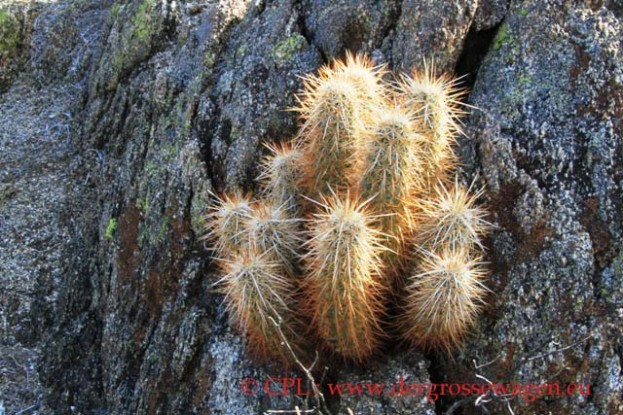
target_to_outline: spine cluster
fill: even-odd
[[[372,356],[389,334],[384,330],[390,298],[401,311],[396,324],[403,339],[419,347],[444,347],[450,351],[460,344],[484,304],[486,271],[481,259],[482,239],[488,228],[485,211],[475,203],[483,192],[463,187],[457,179],[457,165],[453,147],[457,135],[461,132],[459,118],[464,112],[460,99],[465,93],[449,75],[437,76],[433,66],[390,81],[385,67],[375,67],[364,57],[347,54],[346,58],[321,68],[316,75],[307,76],[296,108],[301,120],[300,132],[291,142],[267,145],[269,154],[262,160],[260,177],[261,196],[255,200],[239,195],[218,197],[212,211],[206,217],[206,238],[212,240],[222,277],[219,281],[232,324],[244,334],[254,355],[265,357],[276,354],[287,361],[274,321],[280,321],[282,330],[294,346],[304,350],[310,330],[321,345],[343,358],[361,362]]]

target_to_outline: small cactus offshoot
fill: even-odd
[[[303,155],[302,151],[289,143],[282,144],[268,144],[266,146],[271,154],[263,159],[261,167],[261,173],[258,179],[263,185],[263,189],[264,197],[269,200],[277,206],[284,206],[287,212],[292,214],[296,214],[301,202],[301,198],[299,186],[303,171],[302,167]]]
[[[449,350],[458,345],[474,322],[477,315],[483,305],[483,299],[488,289],[482,284],[485,274],[479,258],[471,259],[466,249],[452,249],[446,248],[438,253],[426,253],[421,259],[415,274],[410,278],[407,293],[405,311],[401,319],[404,338],[417,345],[427,347],[441,346]]]
[[[299,219],[288,217],[285,210],[282,206],[276,206],[270,202],[258,201],[253,206],[252,211],[244,225],[248,236],[248,242],[255,251],[261,254],[273,256],[283,267],[284,271],[288,274],[293,275],[298,256],[298,251],[303,241],[299,227]]]
[[[216,197],[216,203],[212,206],[209,214],[204,217],[205,222],[206,232],[202,239],[212,240],[217,257],[229,257],[243,249],[248,243],[248,238],[245,225],[252,213],[251,202],[249,198],[238,194],[232,195],[224,195],[222,198]]]
[[[454,184],[448,178],[459,174],[454,147],[461,126],[459,118],[467,107],[460,101],[466,93],[449,74],[438,76],[433,65],[424,64],[424,70],[401,76],[398,82],[387,81],[389,73],[384,66],[374,66],[366,56],[346,54],[346,59],[332,62],[305,78],[296,110],[300,118],[300,129],[293,141],[266,145],[270,154],[262,160],[259,178],[261,195],[255,200],[237,195],[220,198],[206,218],[206,238],[212,240],[222,277],[219,281],[232,323],[245,335],[250,350],[259,357],[275,356],[286,361],[278,330],[271,321],[278,321],[292,348],[305,354],[311,344],[303,342],[301,326],[306,326],[323,347],[348,360],[363,362],[371,357],[390,335],[383,328],[396,326],[387,321],[389,308],[403,310],[397,317],[400,337],[422,348],[441,346],[449,351],[460,345],[484,304],[486,270],[481,259],[482,239],[489,227],[484,210],[476,204],[483,192],[460,186],[457,178]]]
[[[491,226],[485,219],[487,214],[485,210],[476,205],[476,201],[482,194],[482,190],[470,194],[471,189],[465,189],[456,181],[449,189],[441,182],[434,187],[434,192],[425,199],[419,200],[417,208],[419,216],[418,220],[420,224],[418,236],[419,244],[436,251],[445,247],[453,249],[467,248],[471,250],[475,244],[479,249],[483,248],[480,239]]]

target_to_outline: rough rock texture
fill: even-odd
[[[0,412],[106,414],[257,414],[269,410],[314,407],[315,399],[247,392],[243,385],[301,373],[255,365],[246,358],[241,338],[228,327],[221,296],[214,292],[215,277],[209,255],[198,238],[210,191],[241,187],[252,191],[263,142],[291,137],[296,131],[296,116],[288,111],[303,76],[346,49],[368,51],[375,60],[404,71],[433,56],[440,68],[470,70],[476,82],[468,100],[477,107],[465,121],[467,134],[460,146],[467,179],[478,176],[497,227],[487,242],[491,293],[488,307],[464,348],[451,358],[387,345],[386,354],[364,368],[329,363],[324,383],[378,383],[479,382],[589,382],[592,396],[538,397],[534,402],[498,397],[476,403],[476,397],[443,396],[435,403],[420,397],[397,397],[387,393],[337,396],[324,389],[332,413],[381,414],[475,413],[503,413],[510,404],[516,414],[548,413],[599,414],[623,412],[623,337],[620,321],[623,316],[623,193],[623,63],[623,4],[618,0],[577,3],[537,0],[518,3],[503,1],[264,1],[224,0],[204,2],[161,0],[83,1],[32,4],[33,15],[18,32],[0,31],[0,44],[31,45],[13,54],[0,53],[0,70],[28,66],[18,77],[0,75],[0,165],[0,284]],[[27,363],[38,358],[38,379],[17,374],[9,354]]]
[[[623,412],[621,371],[623,355],[620,318],[623,312],[621,261],[622,256],[623,194],[623,106],[622,21],[623,5],[615,2],[572,7],[563,2],[545,5],[536,0],[511,7],[480,70],[470,100],[477,108],[470,120],[470,135],[475,138],[472,165],[485,181],[491,206],[497,206],[495,217],[499,228],[491,238],[490,260],[495,270],[491,286],[494,292],[490,310],[457,363],[468,370],[473,360],[480,363],[496,361],[476,372],[495,382],[510,379],[520,382],[541,382],[554,376],[562,382],[590,382],[594,394],[590,397],[573,396],[527,403],[522,399],[512,401],[516,412],[557,413],[619,413]],[[454,365],[444,366],[445,380],[464,379],[465,372],[457,372]],[[493,412],[504,410],[500,404]]]

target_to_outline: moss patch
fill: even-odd
[[[151,12],[156,0],[144,0],[139,3],[136,13],[132,16],[131,20],[134,26],[134,37],[140,42],[145,42],[152,36],[153,28],[151,22]]]
[[[20,43],[20,30],[18,20],[6,10],[0,10],[0,64],[2,64],[3,60],[12,54],[18,47]]]
[[[299,51],[303,49],[307,44],[306,40],[301,34],[297,33],[293,33],[291,36],[285,39],[274,46],[273,51],[273,55],[278,62],[288,62],[292,60],[294,54]]]
[[[107,225],[105,232],[105,238],[109,240],[113,238],[115,233],[116,233],[118,223],[116,218],[110,218]]]
[[[107,89],[114,89],[118,82],[119,77],[126,71],[148,56],[150,52],[156,36],[162,21],[160,12],[156,10],[156,0],[143,0],[138,3],[133,11],[128,11],[132,14],[129,20],[129,24],[124,24],[122,30],[119,35],[119,41],[112,54],[112,73],[109,80]],[[110,19],[115,21],[120,12],[120,8],[115,5],[111,10]]]
[[[500,27],[493,41],[492,46],[492,50],[499,50],[502,46],[504,43],[508,41],[508,31],[507,26],[504,22]]]
[[[119,14],[121,7],[122,6],[118,3],[114,5],[113,5],[110,12],[110,18],[113,19]]]

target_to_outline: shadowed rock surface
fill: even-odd
[[[245,357],[244,343],[228,324],[209,254],[199,239],[209,192],[241,187],[252,191],[263,142],[292,138],[298,128],[295,113],[289,112],[303,76],[348,49],[368,52],[375,61],[405,72],[433,57],[440,68],[457,71],[474,84],[468,102],[476,108],[464,119],[466,134],[459,142],[466,180],[486,186],[485,199],[496,227],[486,242],[491,272],[489,304],[462,350],[450,357],[431,351],[416,351],[388,344],[382,356],[362,367],[326,362],[325,382],[456,382],[538,382],[590,383],[591,396],[538,397],[532,402],[519,395],[508,402],[498,396],[483,405],[492,413],[534,413],[623,414],[623,251],[623,59],[623,3],[617,0],[580,2],[530,0],[519,3],[504,1],[242,1],[107,0],[0,3],[0,412],[106,414],[254,414],[315,404],[313,399],[242,393],[243,380],[287,375],[281,368],[256,366]],[[421,397],[366,394],[339,398],[325,391],[329,409],[335,414],[483,414],[474,397],[444,396],[432,403]]]

